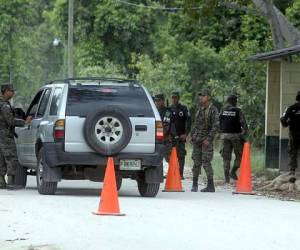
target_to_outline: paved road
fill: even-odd
[[[101,184],[85,181],[65,181],[60,183],[57,195],[53,196],[42,196],[37,193],[35,179],[30,176],[28,187],[24,190],[12,192],[4,190],[0,191],[0,249],[34,249],[51,250],[64,249],[77,250],[96,249],[111,250],[115,249],[130,250],[149,250],[159,249],[164,250],[223,249],[253,250],[300,249],[299,237],[300,227],[300,203],[274,200],[256,196],[232,195],[230,190],[219,188],[215,194],[192,193],[189,191],[191,183],[187,180],[183,183],[186,190],[184,193],[166,193],[160,192],[156,198],[141,198],[138,193],[136,183],[132,181],[124,181],[119,197],[121,211],[127,215],[123,217],[106,217],[93,215],[92,212],[97,210],[99,199],[99,188]]]

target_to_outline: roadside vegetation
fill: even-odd
[[[154,94],[162,92],[168,96],[171,90],[176,89],[182,93],[181,101],[186,104],[194,115],[197,108],[196,93],[203,88],[211,88],[216,103],[220,107],[229,93],[236,93],[239,97],[239,103],[245,112],[249,125],[251,143],[261,151],[264,142],[265,64],[249,62],[247,58],[253,54],[273,50],[271,30],[266,20],[256,12],[247,11],[246,8],[255,9],[253,1],[242,0],[222,1],[191,0],[187,1],[179,0],[174,1],[162,0],[133,0],[129,1],[109,0],[74,0],[74,16],[75,76],[103,76],[126,77],[138,79]],[[13,82],[17,89],[15,104],[26,108],[37,88],[49,80],[67,77],[67,66],[68,0],[47,0],[0,0],[0,82]],[[299,19],[300,2],[287,1],[272,1],[297,28],[300,24]]]

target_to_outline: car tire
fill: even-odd
[[[19,186],[21,186],[25,188],[27,183],[27,168],[23,167],[22,165],[18,164],[17,166],[15,178],[15,184]]]
[[[44,180],[43,179],[43,173],[44,169],[48,167],[45,162],[43,158],[44,150],[45,149],[41,148],[38,154],[37,165],[36,173],[37,187],[39,193],[45,195],[54,195],[57,189],[57,182],[48,182]]]
[[[159,191],[160,183],[147,183],[143,180],[141,179],[137,181],[138,185],[138,189],[141,196],[144,197],[155,197]]]
[[[94,150],[99,153],[103,155],[108,156],[114,155],[118,153],[127,146],[132,136],[132,128],[131,123],[125,111],[120,109],[116,107],[107,106],[100,109],[99,108],[96,112],[90,113],[86,119],[84,126],[84,134],[87,144]]]

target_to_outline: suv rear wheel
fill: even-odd
[[[43,154],[44,150],[45,149],[41,148],[38,155],[37,164],[36,175],[38,192],[41,194],[48,195],[54,195],[57,189],[57,182],[48,182],[43,179],[43,173],[48,166],[46,164],[43,159]]]
[[[19,164],[17,166],[15,178],[15,184],[23,187],[26,187],[27,181],[27,168],[24,167]]]
[[[144,197],[155,197],[159,191],[160,183],[146,183],[144,179],[141,179],[137,181],[138,185],[138,189],[141,196]]]

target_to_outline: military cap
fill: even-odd
[[[1,92],[3,93],[8,90],[13,91],[14,91],[14,88],[12,84],[2,84],[1,87]]]
[[[154,100],[156,101],[161,100],[165,100],[164,94],[160,93],[161,94],[157,94],[154,96]]]
[[[198,92],[198,95],[203,96],[211,96],[211,94],[210,90],[206,89],[201,90],[203,91]]]
[[[180,95],[178,91],[172,91],[171,94],[172,98],[173,96],[176,97],[180,97]]]

